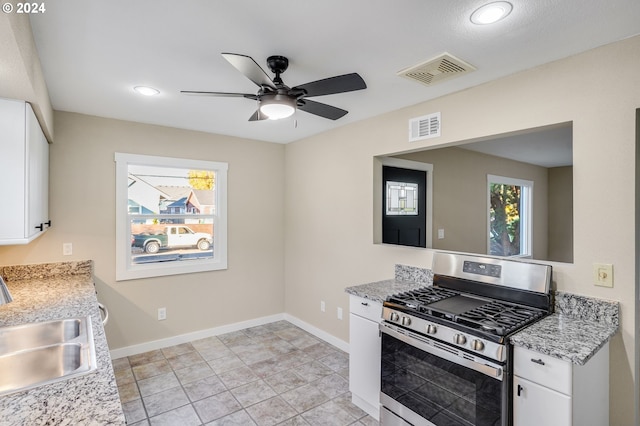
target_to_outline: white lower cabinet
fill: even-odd
[[[571,425],[571,397],[522,378],[514,376],[514,389],[516,389],[516,395],[514,398],[514,425],[524,426],[525,425]]]
[[[352,402],[377,420],[379,419],[379,408],[381,356],[381,340],[378,326],[381,319],[382,309],[382,303],[351,295],[350,302],[349,384],[352,395]]]
[[[543,425],[566,426],[605,426],[609,424],[609,349],[607,344],[602,348],[583,366],[578,365],[519,347],[514,348],[513,421],[514,426],[538,426]]]

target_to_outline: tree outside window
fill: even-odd
[[[531,214],[533,182],[524,180],[488,175],[488,196],[489,212],[488,253],[492,255],[509,257],[516,256],[530,256],[532,243],[531,238]]]

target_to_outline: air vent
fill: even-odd
[[[409,121],[409,142],[413,142],[419,140],[441,136],[441,114],[439,112],[428,115],[411,119]]]
[[[476,70],[476,68],[469,64],[447,53],[443,53],[442,55],[417,65],[398,72],[397,75],[401,76],[428,86],[438,83],[451,78],[460,76]]]

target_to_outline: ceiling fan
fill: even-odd
[[[258,86],[260,90],[255,94],[219,92],[193,91],[181,91],[181,93],[192,95],[231,97],[242,97],[257,101],[258,108],[248,121],[256,121],[270,119],[275,120],[291,116],[298,109],[327,119],[336,120],[346,115],[348,111],[329,105],[308,99],[310,97],[335,94],[365,89],[366,85],[363,79],[356,73],[346,74],[311,82],[290,88],[283,83],[280,75],[287,70],[289,62],[285,56],[270,56],[267,60],[268,67],[275,74],[275,78],[271,79],[263,69],[249,56],[231,53],[222,53],[223,57],[239,71]]]

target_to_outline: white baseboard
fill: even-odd
[[[349,343],[337,338],[334,336],[291,315],[284,313],[284,319],[289,322],[308,332],[330,344],[340,349],[345,352],[349,353]]]
[[[111,358],[116,359],[164,348],[205,338],[219,335],[282,320],[288,321],[306,331],[348,353],[349,347],[348,343],[333,336],[295,317],[288,314],[282,313],[212,328],[184,334],[116,349],[110,351]]]

